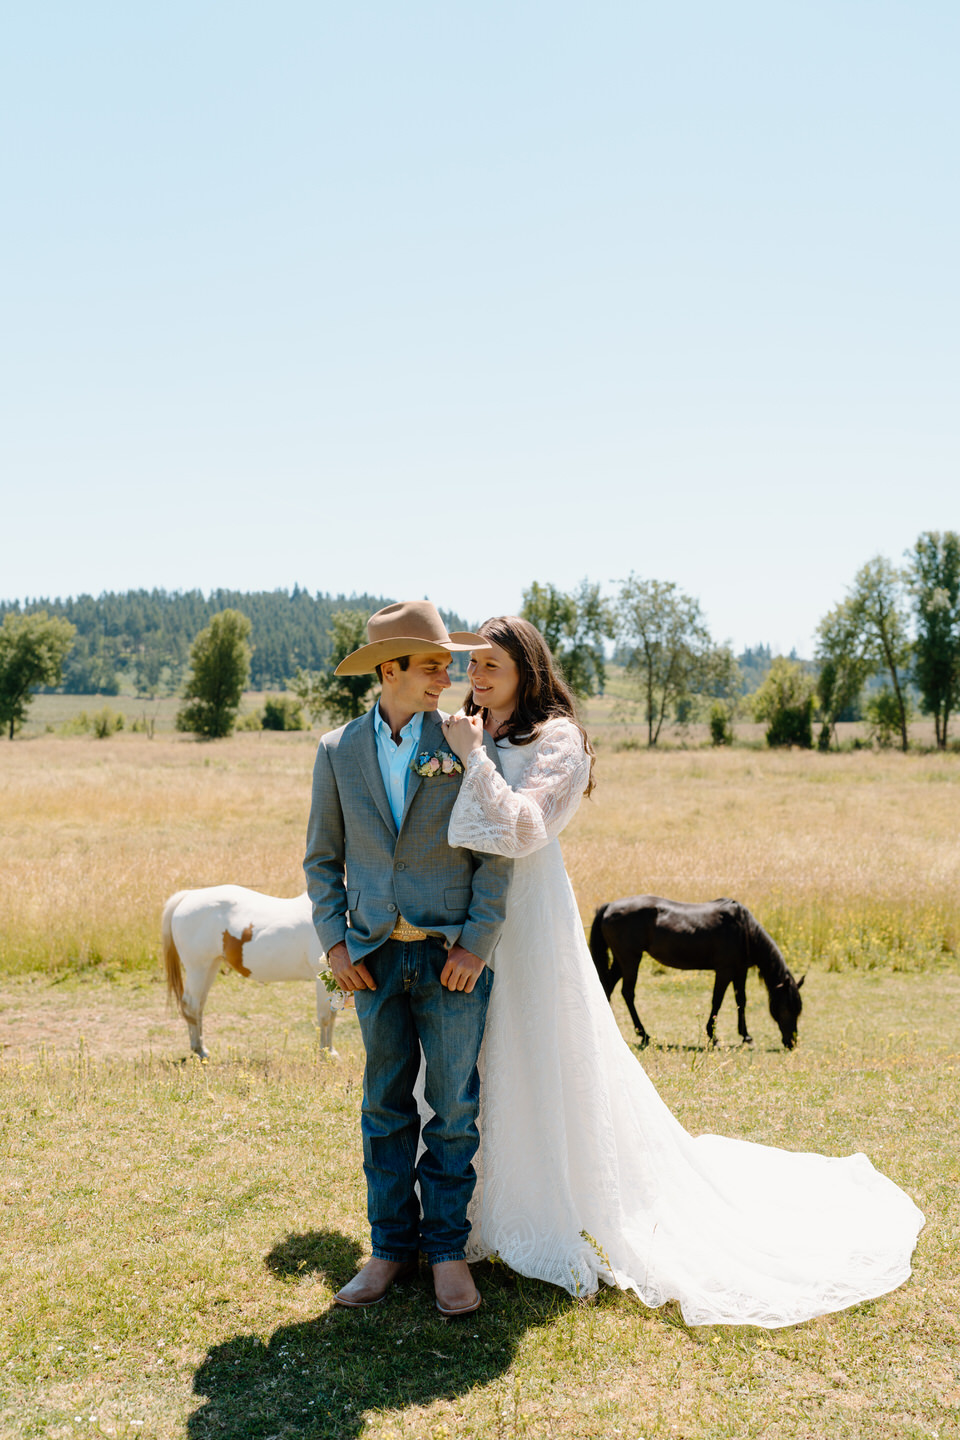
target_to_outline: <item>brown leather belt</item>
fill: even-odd
[[[425,931],[416,927],[404,920],[402,916],[399,916],[389,938],[395,940],[406,943],[425,940],[428,936]]]

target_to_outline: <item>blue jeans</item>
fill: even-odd
[[[373,1255],[402,1263],[423,1252],[430,1264],[463,1259],[469,1229],[465,1214],[477,1180],[472,1162],[478,1146],[479,1056],[493,976],[488,967],[482,971],[471,993],[446,990],[439,981],[448,954],[442,942],[432,938],[410,943],[389,940],[365,960],[378,989],[355,991],[355,1005],[366,1050],[362,1120],[362,1133]],[[424,1153],[417,1164],[420,1118],[414,1097],[422,1047],[426,1060],[425,1098],[436,1114],[423,1127]]]

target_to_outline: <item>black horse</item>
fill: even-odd
[[[804,980],[796,981],[786,965],[778,946],[744,906],[728,898],[695,905],[647,895],[620,899],[598,907],[591,930],[590,949],[608,1000],[621,977],[623,998],[644,1047],[650,1039],[635,1009],[634,996],[639,965],[645,952],[664,965],[681,969],[708,969],[716,972],[710,1016],[706,1028],[709,1039],[715,1043],[715,1023],[727,988],[732,982],[738,1009],[738,1030],[743,1043],[752,1043],[745,1021],[747,968],[755,964],[769,991],[770,1012],[780,1029],[784,1046],[793,1049],[797,1038],[797,1020],[803,1006],[799,992]]]

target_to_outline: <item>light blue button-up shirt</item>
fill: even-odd
[[[424,716],[422,711],[416,712],[400,732],[401,739],[399,744],[395,743],[390,727],[381,715],[378,701],[375,716],[375,730],[379,765],[391,810],[398,832],[400,828],[412,766],[420,740]]]

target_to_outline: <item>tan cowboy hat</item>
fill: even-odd
[[[488,644],[481,635],[470,632],[453,632],[449,634],[436,607],[430,601],[407,601],[391,604],[372,615],[367,623],[368,643],[345,657],[336,668],[335,675],[360,675],[374,671],[379,664],[392,659],[439,650],[450,652],[486,648]]]

